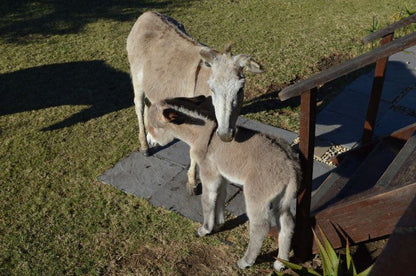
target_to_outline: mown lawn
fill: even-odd
[[[248,76],[246,92],[247,104],[244,112],[246,116],[293,130],[298,128],[298,102],[281,103],[275,98],[277,89],[295,80],[306,77],[322,69],[322,64],[343,61],[369,49],[362,46],[359,40],[371,30],[374,15],[384,27],[394,14],[403,10],[407,1],[397,0],[333,1],[217,0],[213,1],[137,1],[131,0],[57,1],[4,0],[0,5],[0,275],[118,275],[137,274],[150,275],[167,274],[202,275],[259,274],[270,271],[270,257],[264,256],[266,262],[246,271],[236,270],[235,263],[244,250],[247,242],[247,224],[225,232],[204,238],[195,238],[197,224],[174,213],[151,206],[144,200],[128,195],[97,181],[96,177],[134,150],[138,149],[138,132],[125,48],[125,40],[136,18],[145,10],[155,10],[171,16],[183,23],[190,34],[205,44],[220,50],[230,41],[235,42],[234,53],[249,53],[267,69],[264,75]],[[263,253],[272,252],[277,248],[270,239]],[[269,97],[260,97],[268,92]]]

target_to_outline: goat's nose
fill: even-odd
[[[218,131],[217,132],[217,133],[221,140],[225,142],[229,142],[233,140],[235,134],[235,130],[233,129],[229,129],[226,133],[222,133]]]

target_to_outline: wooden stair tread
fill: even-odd
[[[314,194],[312,198],[312,202],[311,211],[315,213],[333,204],[354,198],[362,197],[363,195],[380,193],[384,190],[374,186],[394,159],[403,145],[403,141],[388,137],[379,141],[379,143],[372,147],[363,151],[354,152],[352,155],[345,156],[343,161],[339,167],[332,173],[328,177],[320,187]],[[367,157],[365,154],[371,150]]]
[[[348,175],[352,175],[358,168],[365,158],[366,153],[360,152],[355,152],[344,156],[343,161],[333,172],[331,172],[325,180],[319,187],[312,195],[311,204],[311,211],[314,212],[322,208],[327,203],[332,199],[336,197],[349,180]]]
[[[399,275],[403,276],[408,275],[416,275],[416,267],[414,264],[414,256],[416,256],[416,196],[412,201],[407,209],[396,225],[391,235],[387,244],[380,255],[378,257],[370,274],[371,275]]]
[[[346,200],[349,198],[353,198],[360,197],[361,193],[366,191],[371,193],[370,189],[374,188],[377,182],[392,162],[399,152],[403,145],[403,142],[393,139],[387,138],[380,141],[380,142],[367,157],[363,162],[342,191],[338,194],[338,200]]]
[[[403,186],[411,183],[416,182],[416,135],[413,135],[405,144],[401,150],[395,158],[392,163],[387,169],[378,181],[376,185],[377,187],[381,187],[386,189],[390,189]]]
[[[314,216],[315,225],[319,225],[327,235],[334,247],[342,247],[345,237],[354,243],[366,241],[388,235],[393,231],[395,225],[416,194],[416,132],[403,146],[403,140],[391,137],[384,139],[376,146],[359,167],[352,178],[346,185],[356,185],[357,181],[374,181],[374,175],[366,176],[372,172],[371,167],[381,166],[384,172],[375,184],[366,183],[362,186],[355,189],[344,186],[345,191],[340,191],[336,197],[321,208],[315,211]],[[383,157],[388,160],[379,160]],[[365,190],[360,191],[364,185]]]
[[[339,203],[319,212],[314,218],[315,225],[319,225],[327,236],[333,246],[337,248],[344,246],[346,237],[351,243],[357,243],[389,235],[393,230],[396,223],[408,206],[411,201],[415,198],[416,190],[416,183],[408,185],[379,194],[370,196],[366,198],[359,198],[346,202]]]

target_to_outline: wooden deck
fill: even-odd
[[[389,235],[393,230],[398,220],[407,208],[416,195],[416,132],[405,142],[396,138],[388,137],[380,140],[377,145],[373,146],[372,151],[364,158],[356,153],[351,158],[345,158],[343,162],[320,187],[312,199],[312,213],[314,225],[319,225],[324,231],[335,248],[343,246],[347,238],[353,244]],[[416,129],[415,123],[412,129]]]
[[[370,275],[376,276],[377,275],[390,275],[411,276],[416,275],[416,267],[415,263],[416,257],[416,198],[414,198],[403,215],[400,219],[392,233],[387,244],[375,263]],[[416,185],[416,183],[414,183],[410,185]]]
[[[319,73],[305,80],[300,81],[282,90],[279,94],[279,98],[283,101],[297,96],[301,96],[300,127],[300,141],[299,146],[302,171],[302,181],[298,192],[296,210],[296,224],[293,247],[297,259],[306,260],[311,256],[313,245],[311,228],[319,224],[335,247],[343,246],[342,237],[349,239],[354,243],[388,235],[393,231],[394,226],[416,194],[416,177],[415,170],[416,158],[414,136],[415,126],[411,126],[407,130],[380,140],[374,140],[373,134],[388,58],[392,55],[416,44],[416,32],[394,40],[394,31],[416,21],[416,13],[375,33],[363,39],[366,43],[381,38],[380,46],[362,55]],[[363,129],[362,143],[364,147],[338,159],[340,165],[339,170],[330,175],[318,191],[311,198],[312,182],[312,170],[314,154],[316,111],[316,97],[319,87],[342,76],[358,70],[372,63],[376,63],[376,67],[370,99]]]

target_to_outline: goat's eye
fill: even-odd
[[[215,89],[212,88],[210,89],[213,94],[215,94]]]

